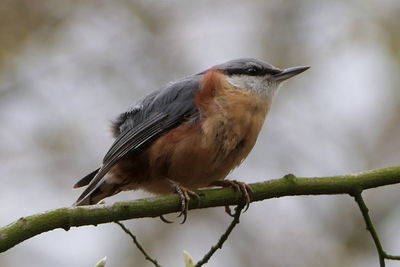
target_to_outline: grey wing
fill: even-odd
[[[189,117],[194,117],[198,116],[198,110],[194,102],[195,95],[199,88],[199,77],[194,77],[185,79],[172,84],[163,89],[148,96],[138,105],[134,109],[122,114],[114,124],[114,133],[119,134],[104,158],[102,166],[97,170],[86,176],[73,186],[77,187],[89,184],[74,205],[79,205],[104,182],[104,177],[111,169],[116,164],[127,155],[131,155],[153,142],[158,137],[170,129],[178,126]]]

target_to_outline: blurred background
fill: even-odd
[[[0,161],[0,227],[21,217],[56,208],[70,206],[82,191],[72,189],[72,185],[80,178],[97,167],[112,141],[109,129],[110,121],[144,95],[173,80],[234,58],[253,57],[265,60],[280,68],[310,64],[311,69],[285,83],[280,90],[255,149],[244,163],[228,176],[248,183],[278,178],[288,173],[306,177],[345,174],[400,164],[400,2],[396,0],[335,1],[331,0],[287,1],[127,1],[98,1],[2,0],[0,4]],[[348,196],[289,197],[253,203],[222,249],[209,261],[209,266],[378,266],[378,257],[355,202]],[[104,256],[108,257],[107,266],[150,266],[138,252],[127,235],[115,223],[48,232],[24,242],[0,255],[0,267],[31,266],[92,266]],[[159,219],[142,219],[127,222],[129,227],[152,255],[164,266],[183,266],[183,250],[187,251],[197,260],[201,258],[231,221],[222,208],[190,211],[187,223],[164,224]],[[384,245],[389,253],[400,254],[400,185],[365,191],[365,198]],[[149,196],[142,192],[126,192],[105,201],[109,203]],[[400,266],[400,262],[388,262],[386,266]]]

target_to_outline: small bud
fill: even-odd
[[[184,257],[185,267],[194,267],[195,265],[193,259],[189,253],[185,251],[183,251],[184,255]]]
[[[105,255],[105,257],[101,259],[101,260],[96,263],[95,267],[105,267],[107,258]]]

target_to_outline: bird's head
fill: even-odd
[[[294,67],[281,70],[267,63],[257,59],[251,58],[242,58],[229,61],[225,63],[214,66],[213,69],[217,69],[227,76],[227,81],[236,87],[265,95],[269,97],[272,97],[281,83],[286,80],[308,69],[306,66]]]

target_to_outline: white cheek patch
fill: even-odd
[[[267,95],[269,97],[273,97],[278,87],[278,83],[273,82],[268,78],[270,77],[263,76],[259,76],[239,75],[233,75],[227,78],[227,79],[229,83],[236,87],[263,94]]]

